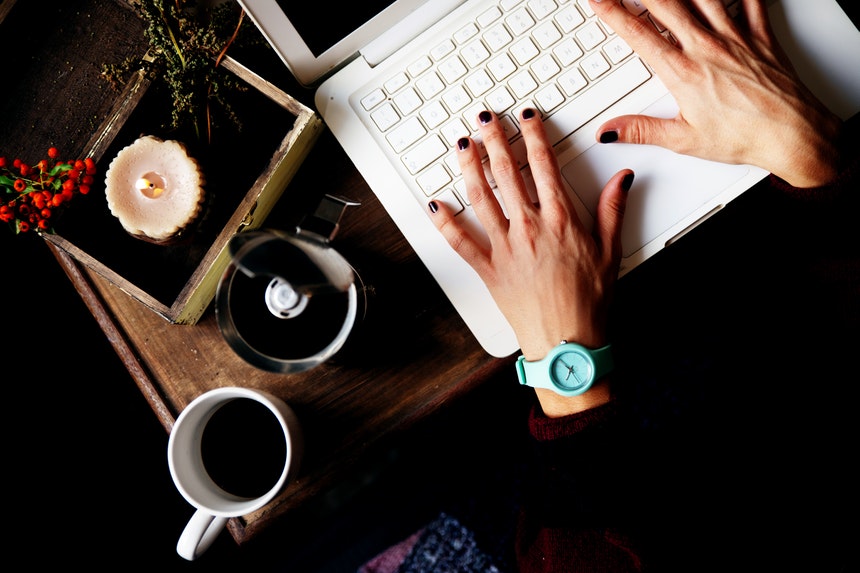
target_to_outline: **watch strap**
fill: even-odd
[[[537,388],[543,388],[550,389],[563,396],[573,396],[581,394],[588,390],[595,382],[613,370],[614,366],[614,361],[611,350],[611,344],[595,349],[590,349],[575,343],[569,343],[563,340],[560,344],[552,349],[543,359],[536,361],[526,361],[524,356],[518,357],[516,364],[517,373],[520,384],[527,385]],[[588,384],[573,390],[555,385],[550,372],[550,368],[555,357],[564,352],[573,349],[589,356],[593,364],[594,373]]]

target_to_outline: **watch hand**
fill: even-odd
[[[572,373],[573,375],[573,366],[571,366],[567,364],[562,360],[560,360],[563,366],[567,368],[567,374],[565,378],[566,382],[569,378]]]

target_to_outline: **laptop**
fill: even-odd
[[[596,19],[586,0],[379,0],[341,3],[338,7],[292,0],[237,0],[299,82],[315,90],[316,109],[398,227],[486,352],[500,358],[518,351],[516,336],[477,275],[450,247],[431,222],[425,206],[431,199],[445,202],[477,233],[482,234],[462,183],[454,152],[456,139],[466,134],[476,135],[475,115],[482,109],[493,109],[505,124],[527,181],[530,177],[516,118],[526,104],[541,111],[556,149],[562,173],[581,218],[591,226],[599,192],[612,174],[625,167],[636,170],[636,192],[630,195],[623,228],[622,276],[679,238],[767,175],[763,170],[747,165],[728,165],[696,159],[651,146],[595,145],[595,129],[605,120],[628,112],[673,117],[678,108],[659,78],[614,32]],[[845,119],[860,111],[860,33],[835,0],[774,0],[768,3],[773,27],[803,79],[832,110]],[[625,6],[662,29],[638,0],[624,0]]]

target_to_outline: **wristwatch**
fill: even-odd
[[[539,388],[550,389],[563,396],[575,396],[583,393],[589,389],[595,381],[609,373],[614,368],[614,363],[609,345],[593,350],[578,344],[562,340],[558,346],[554,347],[546,357],[540,360],[531,362],[520,356],[516,363],[518,377],[521,384]]]

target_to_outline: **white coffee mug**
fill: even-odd
[[[176,420],[170,434],[168,445],[168,464],[173,481],[181,494],[196,510],[183,531],[177,545],[177,552],[185,559],[194,560],[210,547],[230,518],[245,515],[261,508],[273,499],[297,472],[303,448],[300,424],[292,409],[282,400],[265,391],[236,387],[223,387],[206,392],[189,403]]]

